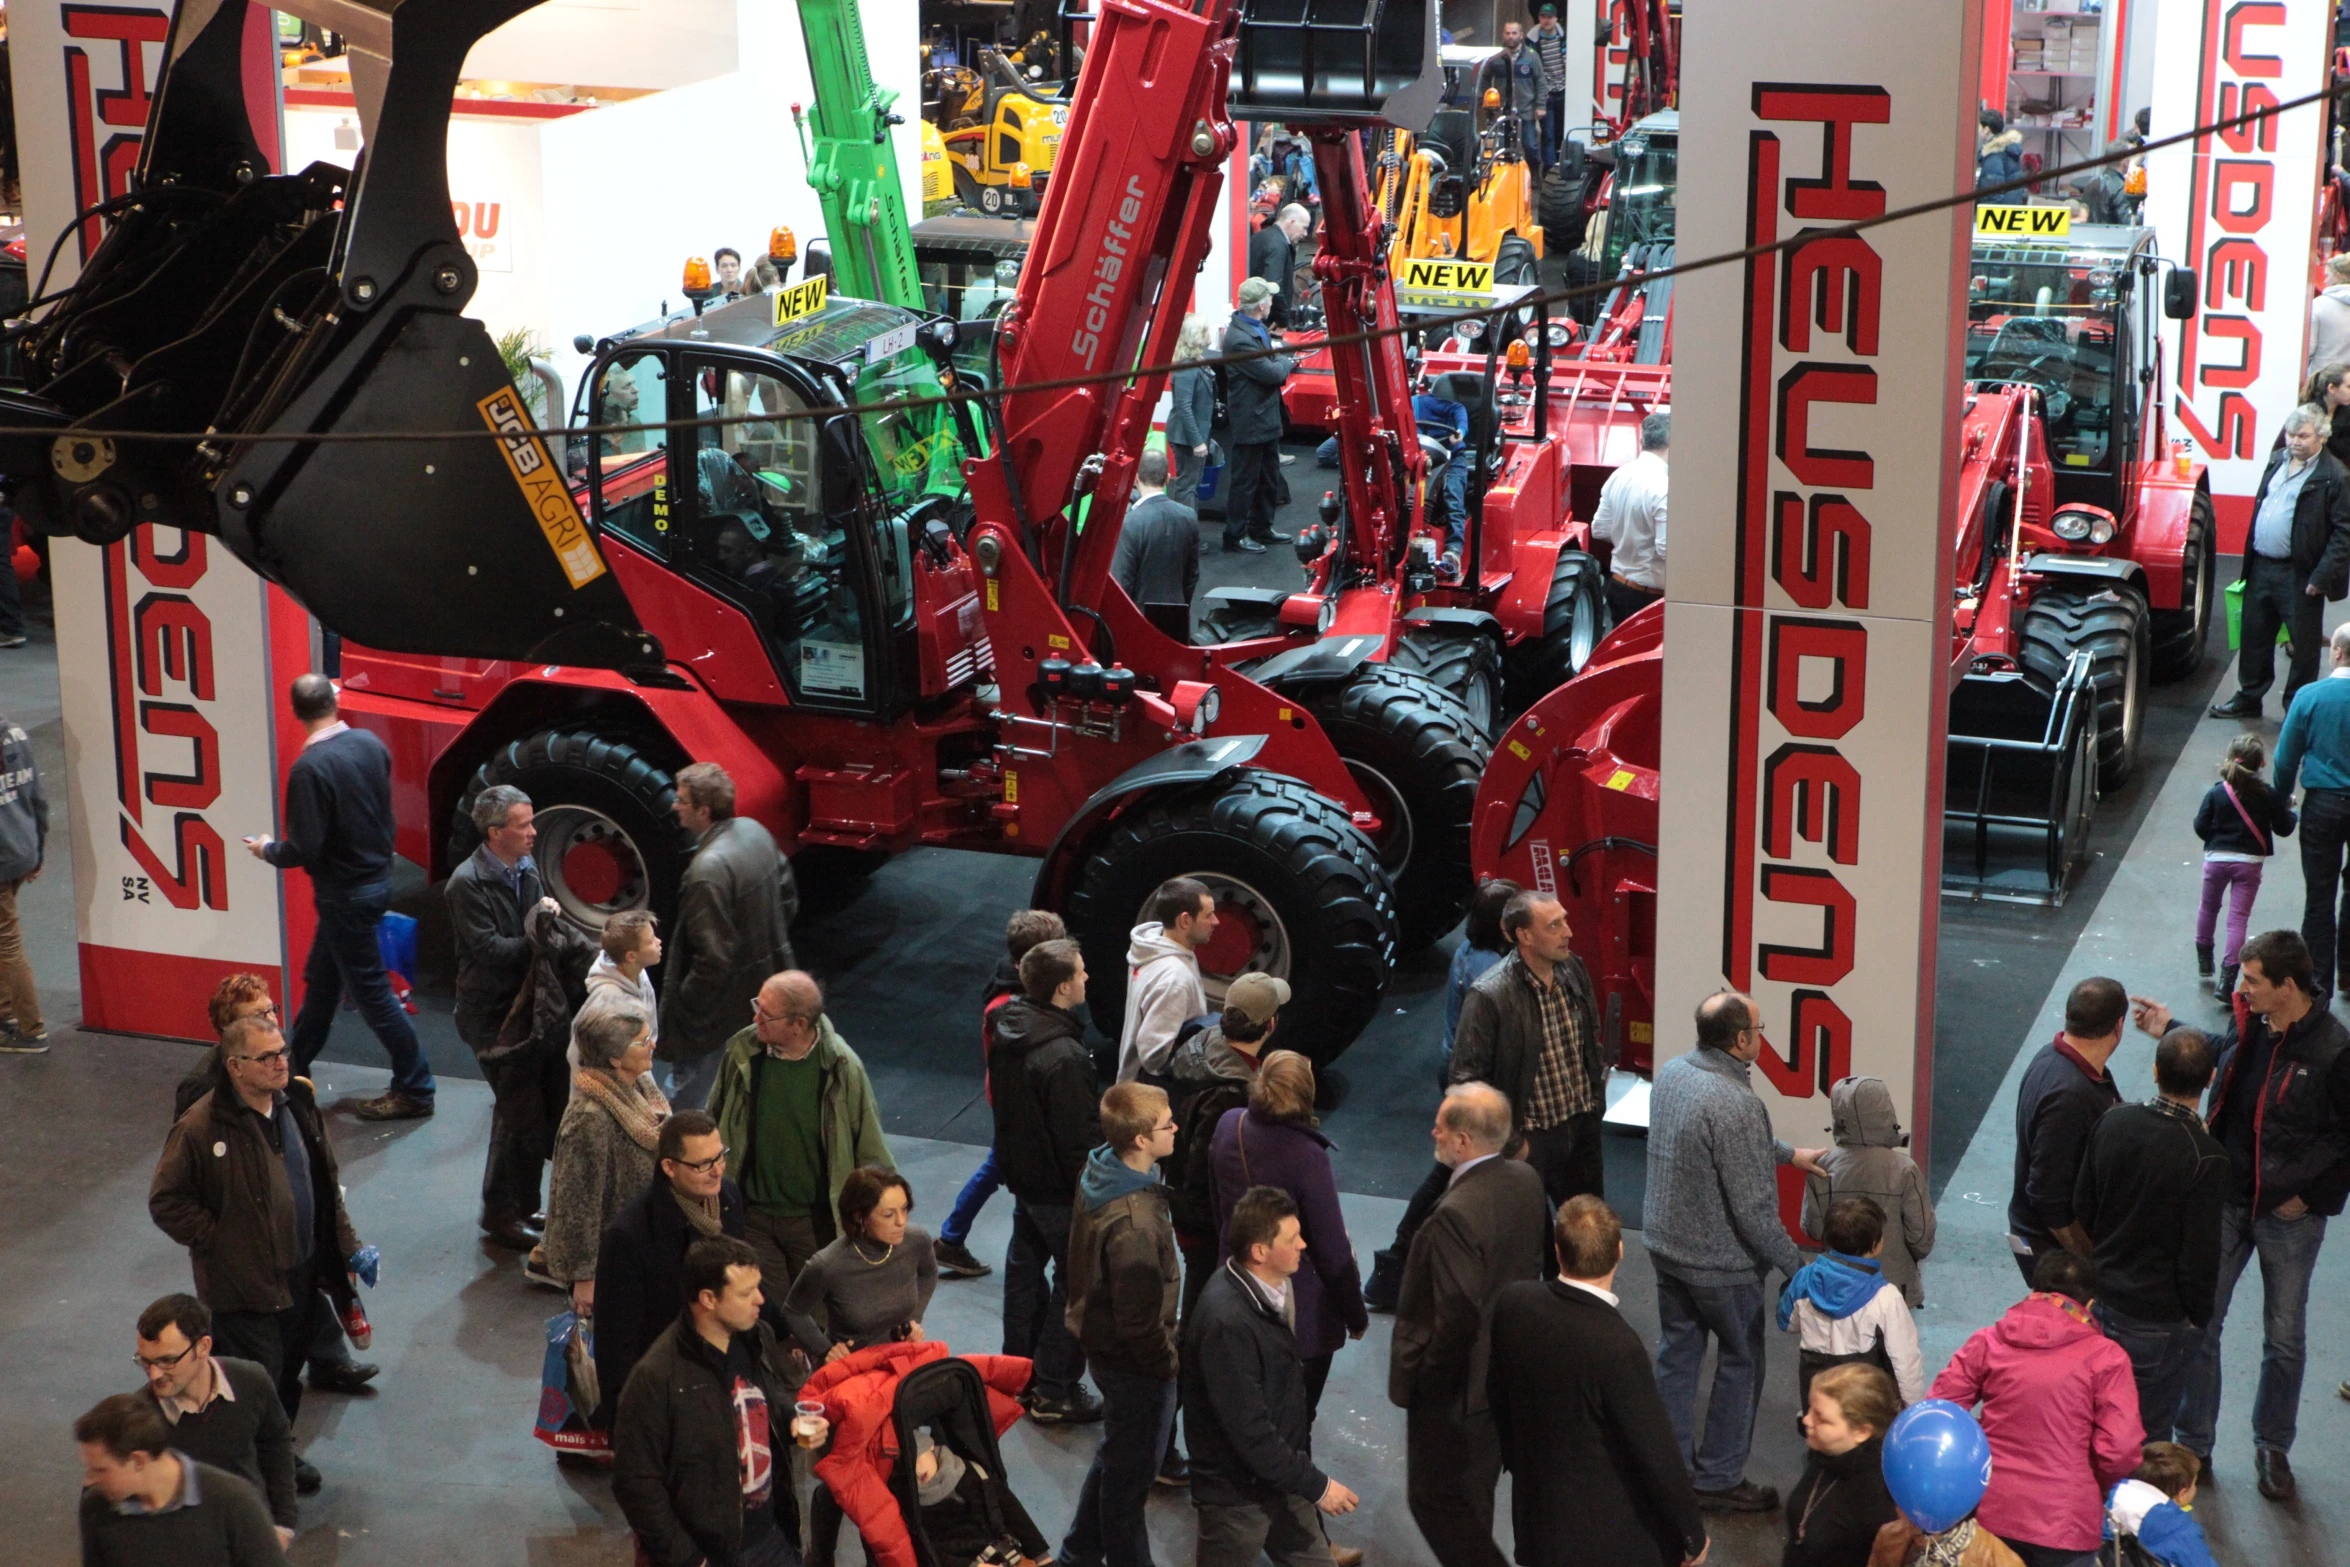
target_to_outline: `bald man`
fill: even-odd
[[[1493,1537],[1494,1495],[1502,1464],[1486,1393],[1492,1304],[1507,1284],[1540,1277],[1549,1217],[1541,1178],[1525,1162],[1501,1157],[1512,1133],[1512,1105],[1499,1090],[1480,1081],[1449,1087],[1432,1130],[1436,1159],[1451,1169],[1447,1190],[1413,1238],[1395,1315],[1390,1374],[1390,1400],[1407,1411],[1407,1500],[1413,1518],[1442,1567],[1507,1567]]]
[[[760,1256],[762,1274],[777,1297],[818,1249],[833,1240],[838,1197],[850,1171],[864,1165],[894,1168],[864,1064],[825,1016],[822,988],[805,972],[787,969],[768,978],[750,1002],[751,1021],[726,1043],[708,1105],[746,1199],[746,1237]]]

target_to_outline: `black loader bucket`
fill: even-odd
[[[1244,0],[1228,102],[1233,118],[1301,124],[1389,124],[1417,132],[1425,129],[1444,95],[1435,0]]]
[[[330,26],[348,40],[365,146],[358,168],[266,177],[245,116],[240,51],[246,0],[178,7],[131,197],[71,291],[24,338],[28,391],[0,400],[0,423],[56,431],[0,441],[0,464],[19,510],[42,530],[107,544],[145,523],[214,534],[339,634],[383,650],[623,668],[660,664],[660,648],[639,626],[485,328],[461,313],[478,280],[453,223],[446,162],[451,97],[472,44],[539,0],[288,0],[275,8]],[[349,432],[407,433],[405,441],[319,440]],[[80,435],[75,431],[170,432],[181,439]]]
[[[2023,671],[1998,667],[1965,675],[1951,697],[1945,780],[1943,887],[1946,895],[2015,902],[2061,905],[2088,853],[2088,833],[2097,798],[2098,709],[2089,653],[2075,650],[2053,692],[2044,692]]]

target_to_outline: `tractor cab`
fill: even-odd
[[[693,664],[697,648],[735,657],[723,670],[739,697],[885,719],[969,680],[986,659],[977,614],[957,611],[971,596],[968,566],[954,539],[967,522],[961,426],[947,405],[891,407],[941,393],[940,369],[958,336],[952,319],[829,294],[822,278],[788,289],[654,322],[600,342],[581,392],[585,423],[623,428],[582,441],[589,514],[640,615],[668,631],[671,655]],[[683,419],[719,422],[663,429]]]
[[[2163,291],[2154,286],[2161,263],[2151,228],[2067,224],[2043,238],[1976,233],[1968,286],[1965,374],[1972,388],[2025,385],[2037,392],[2063,537],[2101,545],[2132,517],[2136,465],[2160,458],[2161,400],[2148,396],[2159,363],[2161,318],[2193,314],[2194,274],[2175,270]],[[1998,210],[2056,225],[2063,210],[2028,206]],[[2063,507],[2102,509],[2104,537],[2092,537],[2091,513]]]
[[[966,323],[995,321],[1014,299],[1019,269],[1033,238],[1034,220],[1024,218],[1010,222],[963,213],[927,219],[913,227],[911,234],[924,302],[928,310],[956,321],[960,327],[953,365],[958,374],[987,387],[996,383],[992,332],[974,331]]]
[[[1628,129],[1614,147],[1614,169],[1601,252],[1601,277],[1618,277],[1635,247],[1671,246],[1676,232],[1678,110],[1669,108],[1643,118]]]

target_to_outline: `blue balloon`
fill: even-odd
[[[1883,1446],[1883,1473],[1893,1501],[1911,1522],[1928,1534],[1938,1534],[1958,1524],[1975,1510],[1988,1486],[1992,1470],[1991,1448],[1981,1427],[1968,1409],[1948,1400],[1928,1399],[1908,1407],[1892,1423]]]

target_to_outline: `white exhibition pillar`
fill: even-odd
[[[2156,227],[2163,258],[2199,270],[2200,306],[2167,363],[2173,420],[2208,464],[2223,556],[2241,548],[2260,474],[2302,385],[2324,131],[2322,103],[2149,154],[2146,220]],[[2318,92],[2326,83],[2333,5],[2327,0],[2164,0],[2156,18],[2150,137],[2157,139]]]
[[[1770,1040],[1753,1078],[1780,1136],[1803,1145],[1823,1141],[1829,1084],[1847,1073],[1882,1077],[1924,1157],[1928,1125],[1961,339],[1971,208],[1964,205],[1855,236],[1826,237],[1832,227],[1972,187],[1980,0],[1859,8],[1833,0],[1753,0],[1691,9],[1683,39],[1680,257],[1707,257],[1820,232],[1822,237],[1680,280],[1675,375],[1672,566],[1666,610],[1658,928],[1676,933],[1658,952],[1656,1055],[1660,1063],[1693,1048],[1692,1012],[1712,992],[1730,986],[1757,996]]]

